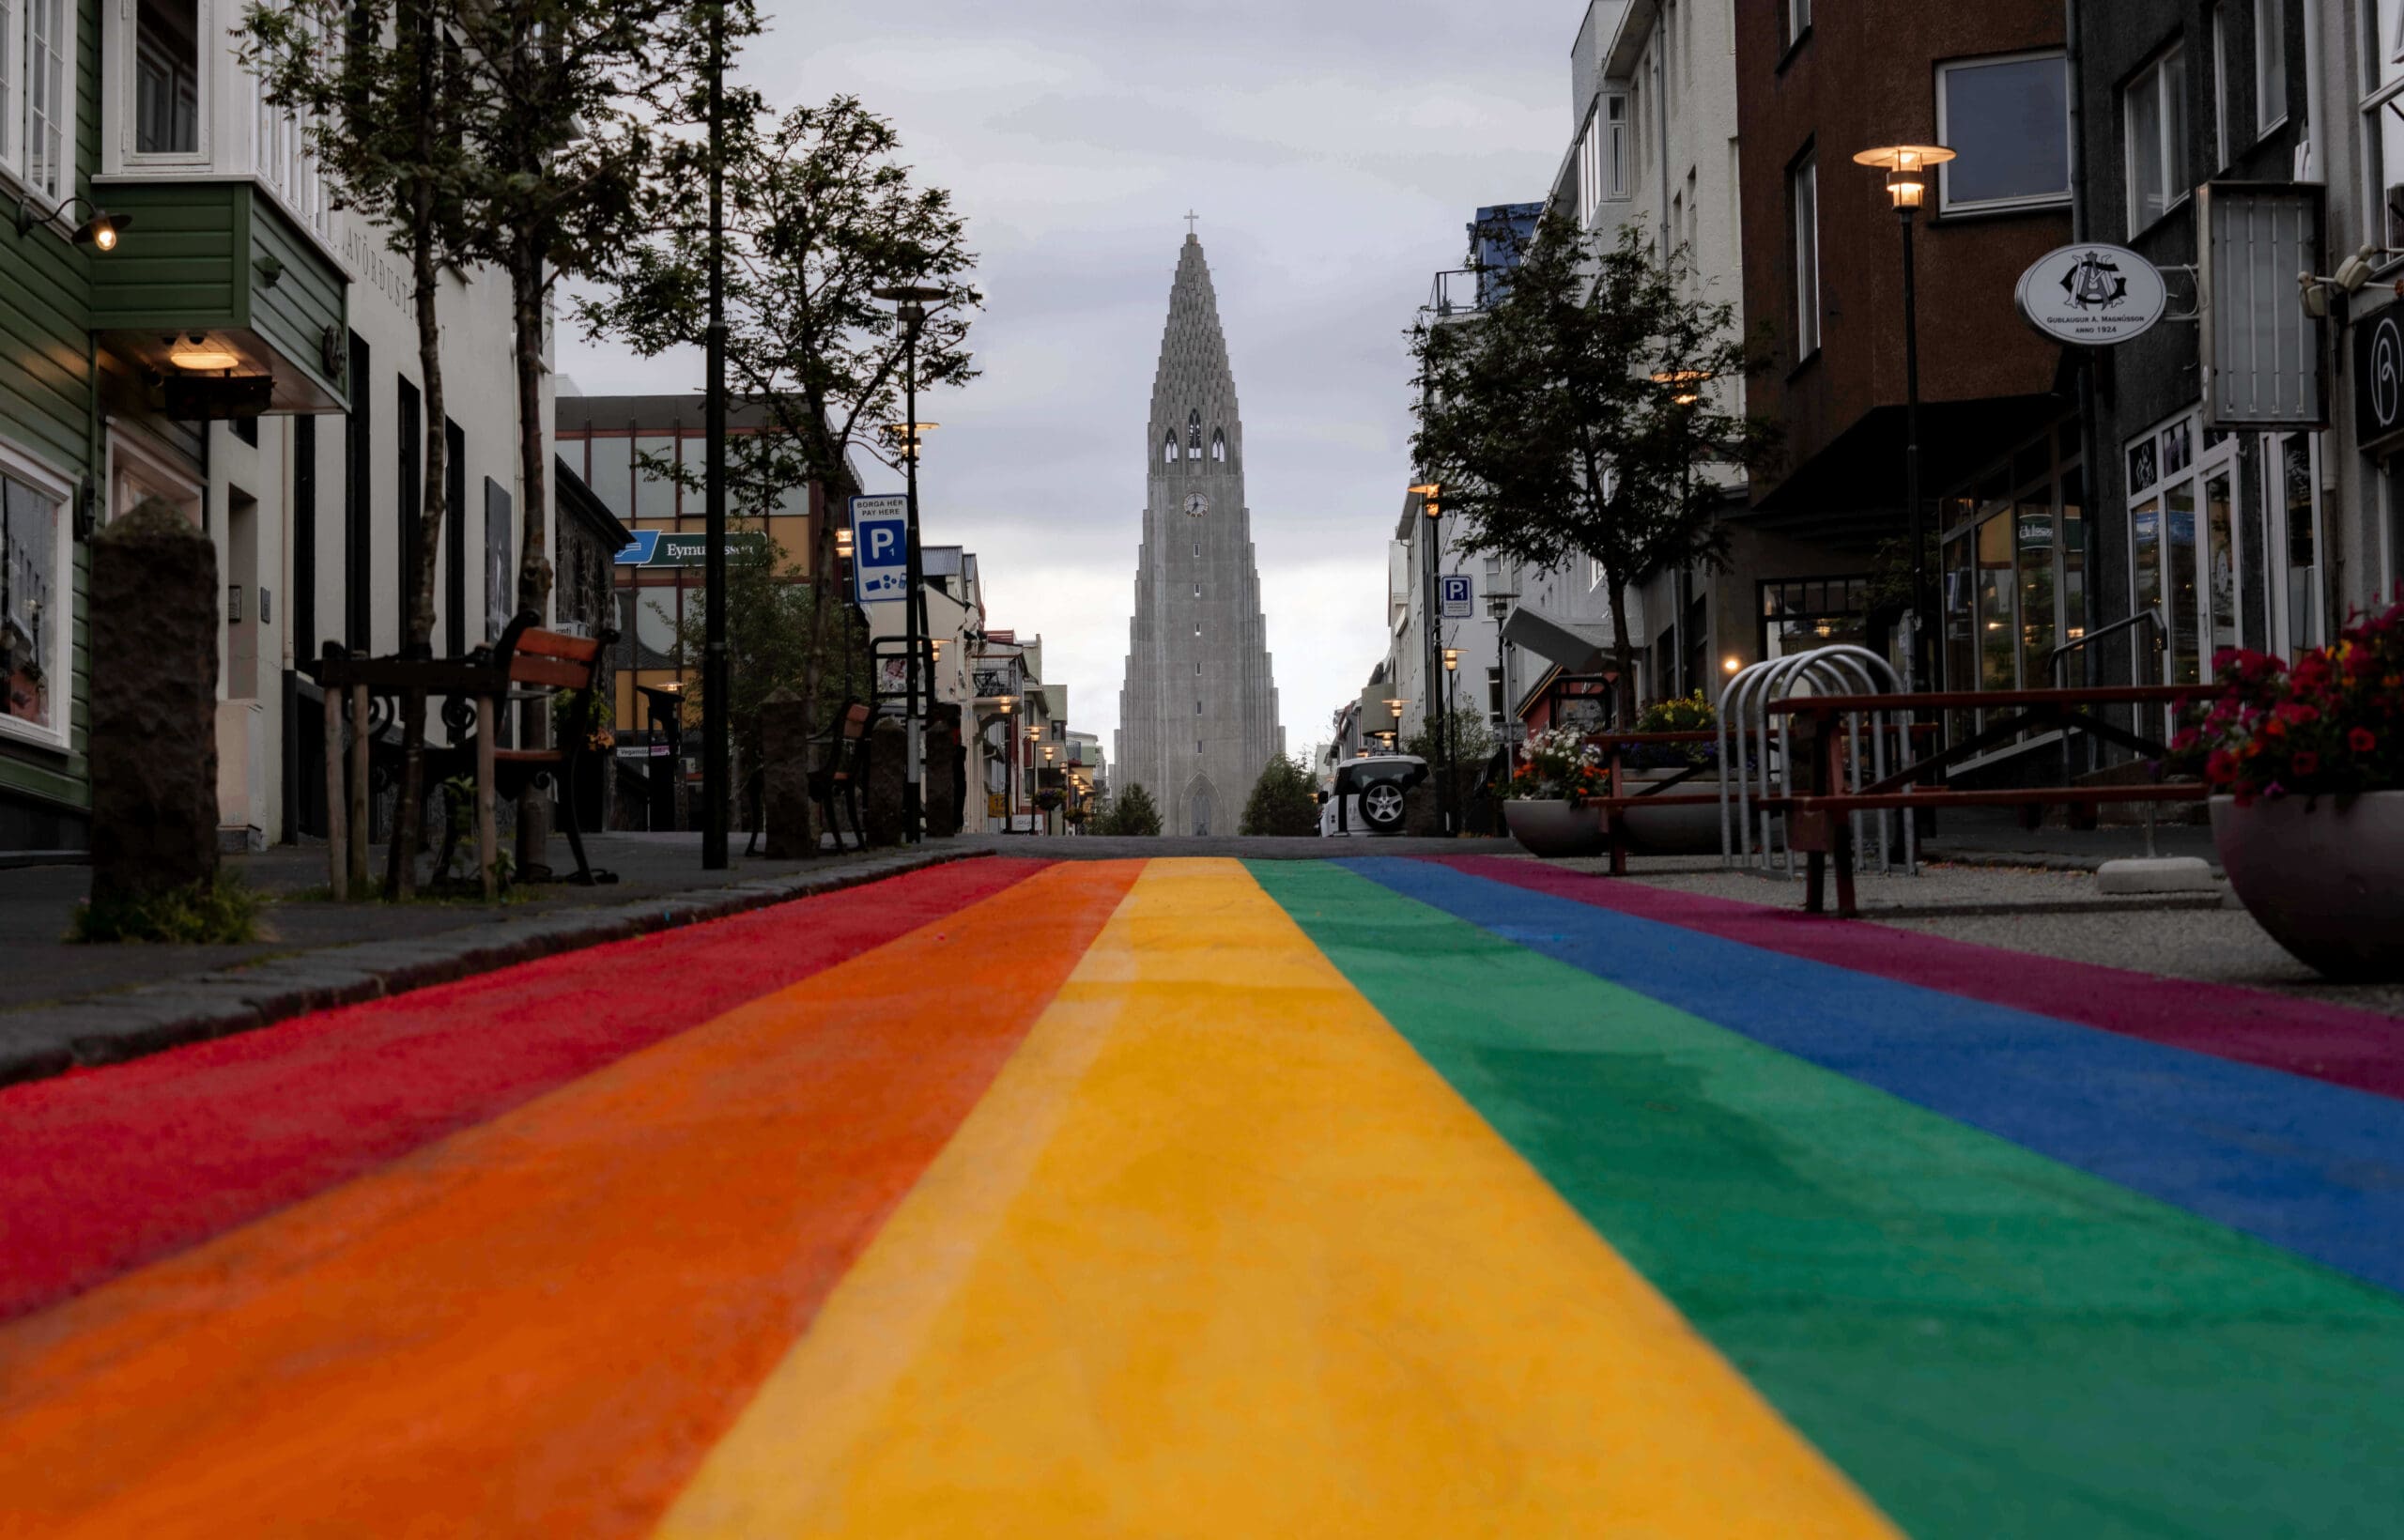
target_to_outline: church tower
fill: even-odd
[[[1161,811],[1164,835],[1235,835],[1252,788],[1268,761],[1285,752],[1244,497],[1242,434],[1232,375],[1202,246],[1190,232],[1180,252],[1153,390],[1147,442],[1148,487],[1113,778],[1118,790],[1141,783]]]

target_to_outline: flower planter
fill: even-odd
[[[1598,808],[1581,807],[1561,799],[1510,799],[1503,803],[1504,819],[1514,839],[1530,853],[1542,857],[1592,856],[1607,849],[1602,815]]]
[[[2242,808],[2228,795],[2210,798],[2211,820],[2221,861],[2233,889],[2258,924],[2294,956],[2324,974],[2340,978],[2404,978],[2404,791],[2380,791],[2347,796],[2262,798]]]
[[[1719,855],[1722,848],[1721,808],[1717,803],[1629,808],[1621,813],[1632,853],[1652,855]],[[1716,773],[1696,776],[1658,793],[1663,795],[1718,794],[1721,779]],[[1678,772],[1666,770],[1623,772],[1623,783],[1631,795],[1641,792],[1646,785],[1668,780]]]

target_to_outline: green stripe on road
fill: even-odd
[[[1672,1009],[1322,863],[1251,863],[1254,877],[1437,1070],[1810,1438],[1920,1540],[2027,1537],[2355,1535],[2387,1532],[2404,1499],[2404,1301]]]

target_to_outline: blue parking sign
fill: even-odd
[[[1441,616],[1445,619],[1467,619],[1473,615],[1473,595],[1472,578],[1465,575],[1441,575]]]
[[[901,601],[907,593],[907,499],[903,495],[855,496],[850,500],[850,516],[854,538],[853,578],[855,603],[863,604]]]

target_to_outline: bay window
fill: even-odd
[[[2360,11],[2358,126],[2365,222],[2362,241],[2377,246],[2404,245],[2404,0],[2365,0]]]
[[[1580,212],[1585,223],[1592,225],[1603,202],[1626,199],[1630,194],[1630,158],[1628,100],[1625,94],[1610,92],[1601,98],[1579,146]]]

